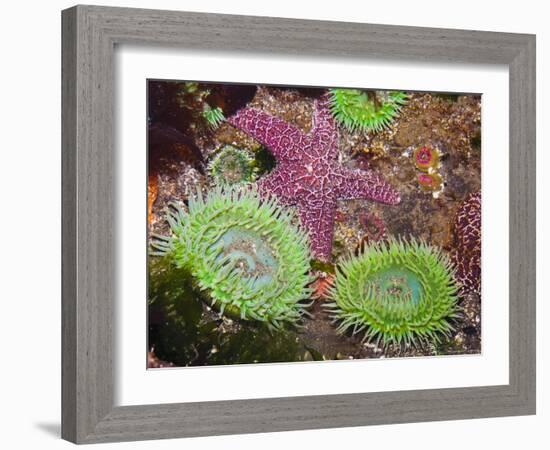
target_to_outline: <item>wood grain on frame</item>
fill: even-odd
[[[62,12],[62,120],[63,234],[62,329],[62,437],[70,441],[85,443],[262,432],[530,414],[535,413],[535,39],[533,35],[225,15],[87,6],[77,6]],[[302,55],[319,55],[334,58],[385,58],[394,60],[502,64],[509,65],[510,81],[510,384],[499,386],[207,402],[113,407],[113,392],[114,262],[115,237],[113,94],[114,77],[113,54],[115,44],[152,44],[185,48]]]

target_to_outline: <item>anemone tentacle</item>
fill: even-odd
[[[208,124],[212,129],[217,129],[221,123],[225,121],[225,117],[221,108],[217,107],[212,108],[209,104],[205,102],[203,110],[201,114]]]
[[[401,91],[367,91],[356,89],[349,89],[335,88],[330,90],[330,109],[336,121],[345,127],[351,132],[360,131],[360,132],[379,131],[389,126],[398,115],[401,108],[407,101],[407,95]]]

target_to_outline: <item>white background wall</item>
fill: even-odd
[[[9,449],[24,448],[57,449],[71,445],[59,439],[60,397],[60,25],[60,10],[73,5],[71,1],[56,0],[44,1],[3,2],[0,17],[1,48],[0,89],[0,195],[2,207],[0,217],[0,326],[2,353],[0,378],[1,446]],[[147,449],[151,448],[226,449],[286,448],[313,447],[320,449],[348,446],[369,448],[446,449],[485,448],[514,449],[526,447],[534,449],[549,448],[550,400],[547,366],[550,333],[542,327],[550,320],[549,308],[544,306],[543,277],[547,276],[542,259],[545,250],[550,251],[543,235],[544,225],[548,226],[548,208],[542,209],[544,171],[548,166],[542,151],[548,141],[542,125],[548,123],[550,98],[548,65],[550,33],[544,2],[532,0],[489,2],[462,0],[458,2],[426,1],[363,2],[348,0],[334,2],[283,0],[271,2],[249,0],[155,1],[101,1],[109,5],[271,16],[532,33],[537,33],[538,147],[538,280],[538,416],[296,432],[183,440],[117,444],[117,448]]]

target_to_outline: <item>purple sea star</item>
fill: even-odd
[[[399,193],[374,172],[346,168],[338,160],[339,137],[336,125],[328,108],[327,97],[315,101],[312,129],[307,134],[281,119],[254,108],[245,107],[228,119],[229,123],[247,133],[267,147],[276,159],[277,165],[274,170],[258,182],[259,193],[276,195],[283,204],[297,206],[302,225],[306,228],[310,237],[311,250],[315,257],[325,261],[330,260],[331,256],[334,222],[337,200],[358,199],[369,199],[388,204],[397,204],[400,200]]]
[[[451,253],[451,258],[455,266],[455,274],[462,287],[461,292],[461,296],[469,292],[474,292],[481,296],[481,192],[479,191],[469,195],[457,211],[455,222],[455,247]]]

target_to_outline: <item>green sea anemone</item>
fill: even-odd
[[[214,129],[218,128],[221,123],[225,121],[225,117],[221,108],[219,107],[211,107],[208,103],[204,103],[203,110],[201,114],[211,128]]]
[[[306,234],[294,225],[292,214],[280,206],[275,198],[261,199],[254,189],[241,190],[234,188],[223,189],[217,188],[204,195],[200,193],[189,200],[188,212],[174,205],[167,217],[172,233],[169,237],[157,236],[152,244],[155,255],[169,255],[177,266],[187,268],[195,279],[198,288],[207,293],[213,306],[222,314],[246,320],[255,320],[263,322],[273,329],[281,329],[285,323],[297,324],[307,312],[304,300],[310,296],[311,290],[307,285],[313,281],[309,273],[310,252]]]
[[[247,152],[229,145],[225,145],[214,157],[209,164],[208,169],[210,174],[219,185],[232,185],[254,181],[256,177],[256,171],[254,167],[254,160],[251,155]]]
[[[338,331],[342,333],[351,328],[353,334],[364,332],[364,340],[369,341],[377,340],[377,343],[404,345],[429,342],[436,343],[440,341],[442,335],[449,335],[453,329],[450,321],[458,317],[457,298],[457,285],[454,279],[452,265],[446,256],[438,249],[416,240],[408,242],[392,239],[385,243],[376,243],[365,249],[357,256],[351,257],[338,266],[336,277],[329,295],[332,300],[327,306],[335,322],[339,322]]]
[[[330,90],[330,109],[336,121],[343,125],[351,132],[358,130],[362,132],[379,131],[388,126],[397,116],[401,108],[407,101],[407,95],[401,91],[391,91],[348,89],[335,88]]]

